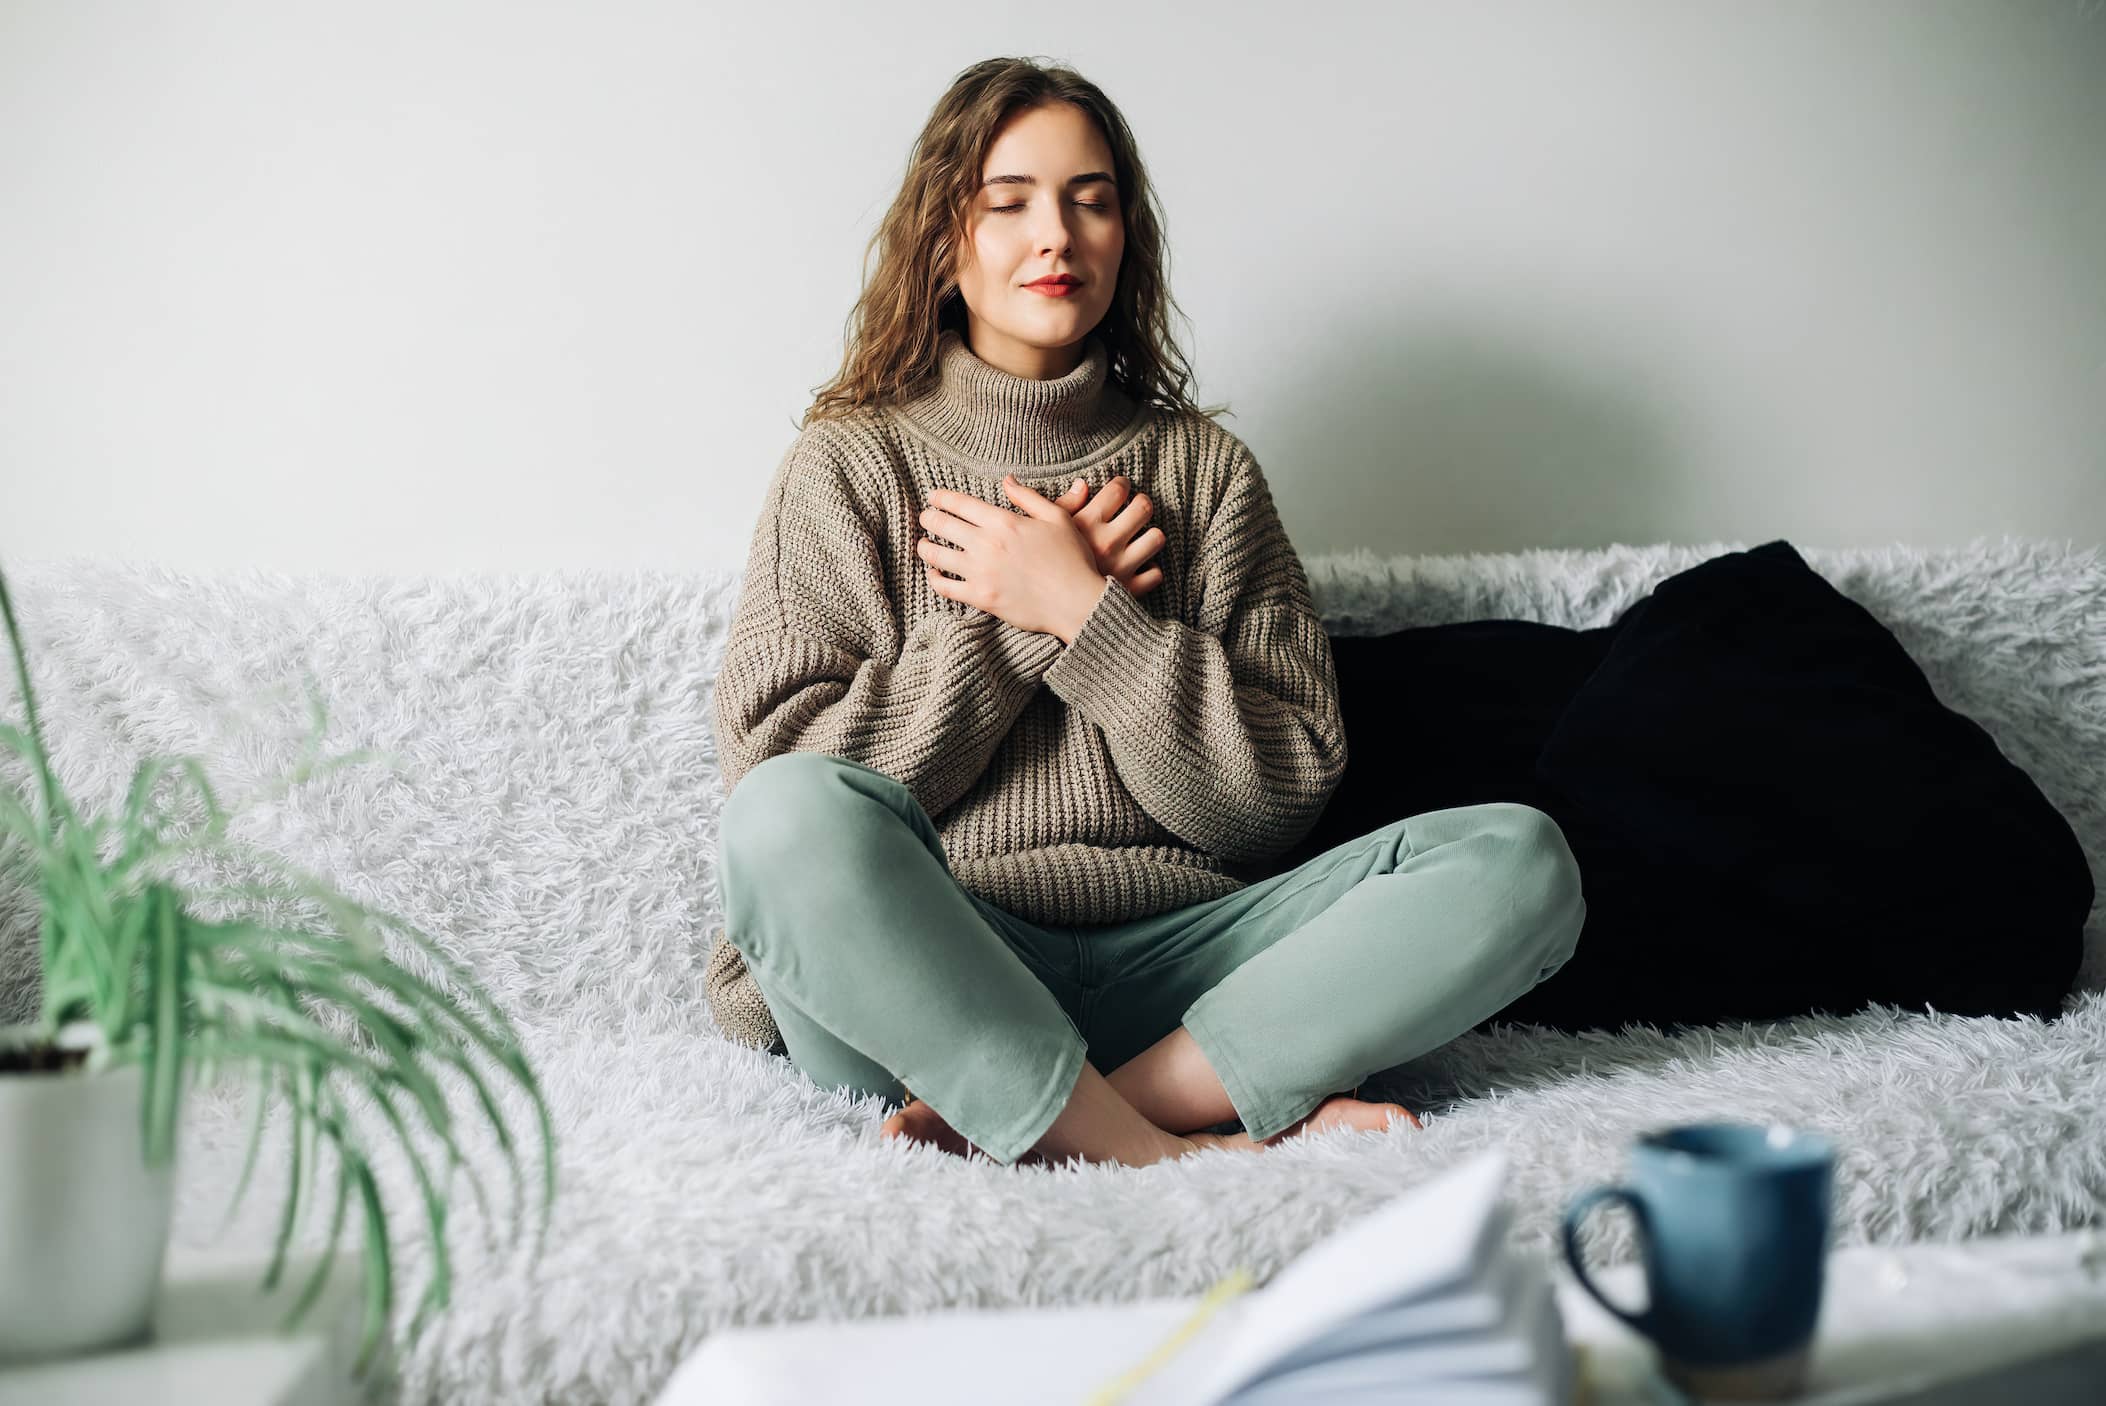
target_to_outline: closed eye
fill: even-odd
[[[1075,202],[1080,206],[1102,212],[1112,208],[1108,203],[1098,202]],[[990,207],[994,212],[1001,213],[1013,212],[1027,208],[1025,204]]]

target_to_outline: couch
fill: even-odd
[[[1663,1122],[1712,1117],[1791,1121],[1839,1139],[1836,1241],[1881,1244],[2106,1221],[2106,924],[2092,907],[2076,990],[2053,1020],[1893,1008],[1686,1029],[1555,1030],[1496,1021],[1369,1084],[1421,1111],[1425,1128],[1301,1139],[1257,1154],[1220,1152],[1153,1166],[1001,1167],[879,1137],[879,1103],[816,1087],[780,1056],[723,1038],[703,996],[705,953],[723,914],[713,854],[722,793],[711,729],[711,684],[740,585],[736,568],[406,577],[179,570],[147,562],[5,561],[60,782],[89,813],[117,805],[140,756],[196,754],[230,804],[296,765],[307,722],[298,671],[313,668],[330,714],[325,753],[370,746],[400,759],[338,770],[241,814],[236,834],[429,931],[472,968],[519,1025],[556,1117],[560,1187],[545,1255],[490,1237],[463,1185],[455,1194],[453,1304],[398,1368],[405,1402],[646,1402],[705,1335],[728,1324],[1198,1292],[1238,1263],[1265,1277],[1314,1240],[1455,1160],[1496,1145],[1508,1149],[1517,1237],[1546,1244],[1569,1196],[1620,1172],[1629,1139]],[[1952,547],[1799,548],[1809,563],[1892,630],[1948,705],[1981,723],[2070,823],[2095,873],[2106,850],[2106,559],[2097,548],[2005,537]],[[1334,636],[1502,616],[1585,628],[1605,624],[1664,579],[1741,542],[1410,557],[1357,552],[1307,557],[1313,593]],[[177,1163],[176,1243],[268,1246],[283,1192],[283,1119],[272,1118],[255,1184],[222,1233],[251,1115],[245,1089],[235,1083],[192,1090]],[[35,1004],[33,896],[0,886],[0,1020],[27,1019]],[[374,1138],[384,1189],[405,1212],[390,1228],[403,1324],[431,1265],[407,1168]],[[1597,1261],[1633,1254],[1629,1223],[1611,1214],[1590,1223],[1586,1246]],[[301,1243],[319,1241],[326,1202],[302,1224]],[[10,665],[0,717],[21,718]]]

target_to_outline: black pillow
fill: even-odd
[[[1512,620],[1333,639],[1350,753],[1347,774],[1312,834],[1272,872],[1405,814],[1493,799],[1523,800],[1557,819],[1581,867],[1589,914],[1574,957],[1554,976],[1492,1018],[1574,1030],[1645,1021],[1662,1027],[1855,1011],[1874,1001],[1966,1014],[2055,1016],[2078,968],[2094,879],[2070,825],[1978,724],[1942,704],[1893,634],[1779,541],[1709,559],[1663,581],[1611,625],[1586,632]]]
[[[1418,627],[1378,636],[1331,637],[1349,753],[1345,773],[1311,832],[1265,870],[1275,874],[1401,816],[1495,800],[1521,801],[1548,810],[1534,776],[1538,754],[1568,702],[1605,656],[1614,627],[1583,631],[1524,620],[1496,619]]]

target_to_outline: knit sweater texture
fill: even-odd
[[[903,782],[935,823],[956,882],[994,905],[1037,922],[1083,929],[1213,899],[1251,883],[1315,825],[1348,759],[1330,644],[1256,458],[1238,437],[1203,415],[1139,402],[1110,379],[1107,346],[1093,333],[1072,372],[1039,381],[982,362],[954,329],[940,335],[939,374],[913,397],[806,426],[777,466],[762,503],[713,695],[715,736],[727,797],[761,760],[791,750],[816,750],[855,760]],[[1112,575],[1071,643],[935,593],[914,544],[926,535],[918,517],[938,487],[1016,511],[1000,481],[1006,472],[1050,499],[1082,477],[1092,493],[1121,473],[1152,501],[1163,583],[1136,597]],[[734,1040],[780,1051],[780,1035],[739,954],[720,927],[706,965],[705,985],[716,1021]]]

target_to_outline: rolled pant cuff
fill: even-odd
[[[985,1153],[1003,1165],[1011,1165],[1034,1147],[1067,1106],[1087,1058],[1087,1044],[1077,1035],[1055,1065],[1042,1100],[1027,1115],[1014,1133],[985,1140],[969,1139]]]
[[[1248,1136],[1255,1142],[1274,1135],[1304,1118],[1322,1102],[1323,1094],[1313,1095],[1299,1108],[1269,1106],[1260,1094],[1248,1083],[1235,1059],[1228,1051],[1227,1042],[1219,1038],[1203,999],[1187,1010],[1182,1023],[1219,1078]]]

